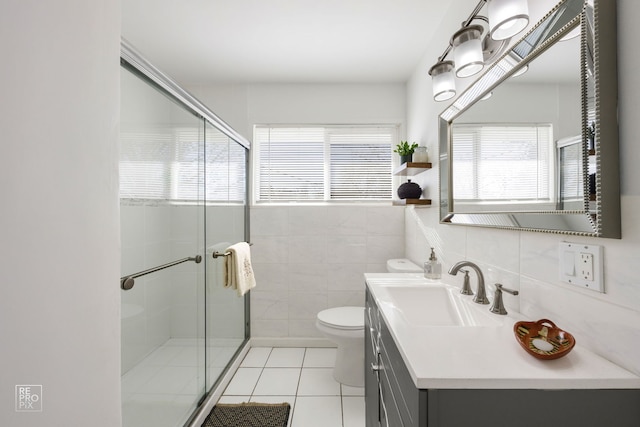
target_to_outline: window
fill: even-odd
[[[144,126],[140,128],[124,127],[121,132],[120,179],[120,199],[145,200],[190,203],[202,202],[205,197],[207,202],[245,201],[245,150],[208,124],[204,130],[200,126],[186,127],[177,126],[155,127]]]
[[[564,205],[560,206],[561,209],[569,209],[568,203],[573,202],[578,202],[573,209],[580,210],[584,205],[584,177],[583,156],[582,135],[574,137],[564,138],[556,142],[557,147],[559,194],[559,199]]]
[[[274,203],[292,201],[369,201],[390,200],[392,196],[392,148],[397,141],[397,126],[256,126],[254,136],[255,199],[257,203]]]
[[[455,200],[496,202],[501,201],[549,201],[553,194],[551,186],[553,182],[551,163],[553,158],[552,126],[548,124],[532,125],[509,124],[505,125],[483,124],[464,124],[455,126],[452,159],[455,163],[453,182]]]

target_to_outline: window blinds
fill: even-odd
[[[392,145],[396,142],[397,126],[360,127],[356,126],[302,126],[294,127],[272,126],[256,126],[254,142],[257,151],[256,184],[256,201],[264,203],[290,201],[324,201],[335,200],[350,201],[389,200],[392,196]]]
[[[150,127],[130,128],[123,127],[121,134],[121,152],[119,165],[120,173],[120,198],[129,199],[169,200],[173,198],[172,191],[172,181],[174,176],[179,173],[174,166],[174,162],[176,155],[176,135],[173,128],[160,126]]]
[[[208,125],[205,130],[200,126],[169,126],[163,127],[136,129],[125,127],[121,133],[120,188],[120,199],[128,199],[179,202],[200,202],[204,201],[213,202],[244,201],[246,184],[245,175],[245,150],[232,141],[226,136]]]
[[[453,181],[454,193],[457,200],[492,201],[516,200],[529,201],[548,201],[552,193],[549,176],[553,149],[551,124],[532,125],[505,125],[465,124],[454,125],[452,158],[455,163]]]

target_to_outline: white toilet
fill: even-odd
[[[336,381],[349,386],[364,387],[364,307],[347,307],[328,308],[317,314],[316,326],[326,338],[337,345],[337,351],[333,374]],[[407,259],[392,259],[387,261],[387,271],[395,273],[408,273],[423,272],[421,268]]]
[[[329,308],[317,314],[316,326],[326,338],[337,345],[337,351],[333,374],[335,380],[343,384],[356,387],[364,387],[364,307],[346,307]]]

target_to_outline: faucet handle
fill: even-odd
[[[459,270],[465,274],[464,277],[463,286],[460,292],[461,294],[466,295],[474,295],[473,291],[471,290],[470,283],[469,273],[468,270]]]
[[[501,290],[499,291],[503,291],[513,295],[518,295],[519,293],[519,291],[508,288],[506,288],[501,284],[497,283],[496,286],[496,291]]]
[[[503,287],[502,284],[497,283],[493,303],[490,309],[491,312],[496,314],[505,315],[508,313],[504,306],[502,293],[503,291],[513,295],[518,295],[519,291]]]

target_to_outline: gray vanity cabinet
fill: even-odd
[[[366,427],[454,427],[463,426],[530,427],[551,426],[574,427],[600,427],[609,425],[617,427],[640,427],[640,389],[576,389],[568,390],[508,389],[416,389],[402,357],[372,296],[367,289],[365,320],[365,381]]]
[[[366,406],[366,427],[413,427],[426,426],[427,395],[426,390],[419,390],[415,387],[408,371],[389,331],[370,293],[367,292],[366,300],[365,333],[365,384]]]

